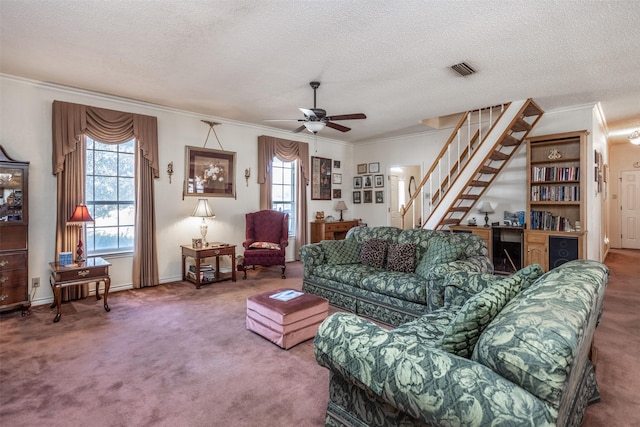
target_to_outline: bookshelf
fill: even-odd
[[[587,131],[580,131],[534,137],[527,139],[527,211],[528,225],[525,235],[525,265],[538,263],[547,271],[569,260],[583,257],[586,252],[585,225],[585,213],[587,162]]]

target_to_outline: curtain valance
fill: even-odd
[[[64,170],[64,164],[65,156],[76,149],[82,135],[85,134],[96,140],[105,143],[123,143],[135,137],[144,157],[152,167],[155,178],[159,178],[157,117],[124,112],[84,105],[65,102],[55,100],[53,104],[53,174],[55,175]]]
[[[258,184],[264,184],[270,172],[270,167],[273,157],[277,157],[283,161],[291,162],[296,160],[300,160],[300,166],[304,179],[305,184],[308,185],[309,181],[309,152],[307,143],[282,139],[263,135],[258,138]]]

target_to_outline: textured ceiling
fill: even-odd
[[[316,104],[332,115],[364,112],[368,119],[338,122],[353,128],[347,134],[327,128],[321,132],[327,137],[353,142],[425,131],[421,120],[531,97],[546,111],[599,101],[611,131],[640,126],[640,33],[637,20],[640,15],[640,1],[565,1],[531,0],[491,1],[253,0],[203,1],[165,0],[0,0],[0,72],[178,108],[211,116],[289,129],[299,126],[294,122],[262,122],[266,119],[302,119],[299,107],[313,107],[313,93],[308,82],[320,80]],[[469,77],[460,77],[448,67],[465,60],[479,72]]]

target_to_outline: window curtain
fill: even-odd
[[[309,149],[307,143],[282,139],[268,136],[259,136],[258,141],[258,182],[260,186],[260,210],[272,209],[272,202],[271,191],[272,185],[271,170],[274,157],[287,162],[298,160],[298,169],[296,184],[296,223],[294,252],[296,259],[299,259],[299,248],[307,243],[307,187],[309,183]]]
[[[75,246],[78,239],[78,231],[76,227],[67,227],[66,223],[76,205],[85,202],[85,135],[106,144],[118,144],[136,138],[136,201],[135,205],[136,225],[135,229],[132,283],[134,288],[157,285],[159,281],[157,255],[154,191],[154,179],[159,178],[158,155],[157,117],[148,116],[58,101],[53,101],[53,154],[53,174],[57,176],[56,254],[62,251],[75,252]]]

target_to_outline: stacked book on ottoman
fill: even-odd
[[[297,344],[314,337],[318,327],[328,314],[328,301],[317,296],[289,289],[276,289],[249,297],[247,303],[246,328],[268,339],[277,345],[285,349],[289,349]]]

